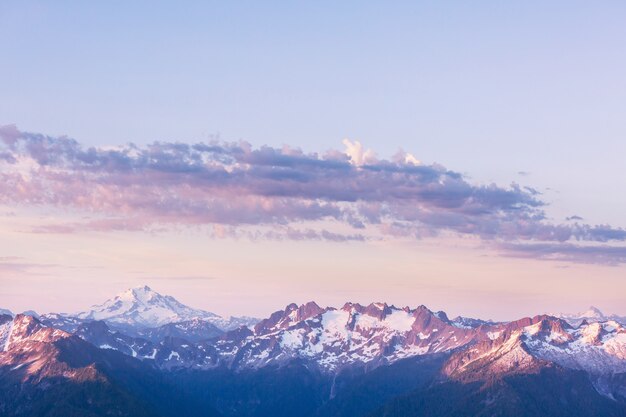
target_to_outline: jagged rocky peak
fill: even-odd
[[[314,301],[310,301],[300,306],[297,311],[297,315],[296,319],[299,321],[304,320],[322,313],[326,310],[321,307]]]
[[[374,317],[380,320],[384,320],[387,315],[391,313],[392,309],[386,303],[382,302],[375,302],[370,304],[363,310],[363,314],[366,314],[372,317]]]
[[[521,330],[518,330],[493,340],[485,340],[472,346],[472,349],[464,349],[453,353],[444,366],[442,373],[452,379],[468,382],[497,378],[511,374],[519,374],[537,372],[542,366],[542,361],[531,354],[524,344]]]
[[[351,312],[349,313],[355,312],[362,313],[364,307],[357,303],[350,302],[346,302],[341,309],[342,311]]]
[[[433,313],[436,317],[443,321],[447,323],[450,323],[450,321],[447,315],[444,311],[438,311]]]
[[[540,338],[553,344],[560,345],[573,341],[573,337],[571,333],[572,327],[561,319],[549,316],[535,316],[531,321],[531,323],[523,328],[523,334],[528,337]]]
[[[27,310],[20,313],[23,315],[31,316],[36,318],[39,319],[40,317],[40,316],[36,311],[32,310]]]
[[[453,319],[449,322],[456,327],[469,329],[473,329],[478,328],[481,326],[490,326],[498,323],[489,320],[485,320],[468,317],[458,316]]]
[[[13,319],[12,315],[4,314],[0,313],[0,325],[4,324],[4,323],[12,321]]]
[[[71,333],[75,332],[80,324],[84,323],[86,320],[67,314],[63,313],[47,313],[40,316],[39,319],[41,323],[49,327],[58,328]]]
[[[481,339],[469,349],[464,350],[454,353],[444,368],[444,374],[455,379],[469,381],[487,378],[495,378],[511,374],[533,373],[548,365],[546,351],[549,355],[562,356],[569,355],[574,347],[581,343],[577,338],[575,329],[562,319],[547,315],[538,315],[533,317],[527,317],[507,323],[495,323],[491,325],[482,325],[475,329],[479,332],[484,332],[487,337]]]
[[[409,314],[413,311],[408,307],[399,308],[393,305],[389,305],[384,302],[373,302],[366,306],[358,303],[346,302],[340,309],[340,311],[348,312],[352,315],[359,314],[363,314],[381,320],[385,320],[386,317],[396,311],[402,311]]]
[[[305,320],[309,318],[317,315],[322,313],[325,309],[321,308],[315,301],[310,301],[306,303],[299,306],[294,303],[289,304],[284,311],[284,317],[288,317],[290,323],[294,323]]]
[[[241,327],[231,330],[223,334],[220,338],[220,340],[225,341],[234,341],[238,342],[247,338],[254,335],[253,331],[249,328],[242,325]]]
[[[542,314],[543,315],[538,315],[531,317],[524,317],[520,319],[512,321],[506,324],[506,328],[510,330],[515,330],[527,327],[528,326],[534,325],[545,320],[552,320],[557,321],[561,319],[550,315]]]
[[[269,332],[287,328],[295,324],[321,314],[326,310],[313,301],[311,301],[299,306],[294,303],[287,305],[285,309],[277,311],[271,314],[269,318],[259,321],[254,328],[256,334],[263,334]]]
[[[17,314],[13,321],[12,335],[19,335],[24,338],[29,336],[44,327],[37,318],[31,315],[25,314]]]
[[[417,324],[421,327],[428,327],[434,325],[439,326],[443,324],[448,324],[444,321],[438,317],[429,309],[423,305],[419,305],[416,309],[412,311],[412,315],[415,319],[416,324]]]
[[[582,336],[584,341],[589,344],[598,346],[602,344],[602,337],[608,333],[604,330],[604,326],[598,322],[589,324],[580,327]]]
[[[262,334],[275,328],[281,321],[285,319],[286,314],[290,313],[292,310],[289,308],[293,305],[289,305],[285,310],[280,310],[275,312],[271,314],[269,318],[261,320],[260,322],[255,325],[254,330],[255,334]]]
[[[25,342],[52,342],[62,338],[70,337],[71,334],[61,330],[44,326],[38,319],[32,316],[23,314],[18,314],[10,321],[4,323],[0,328],[0,341],[4,351],[11,350]]]
[[[185,321],[165,324],[159,327],[155,328],[146,329],[140,332],[139,335],[155,342],[161,340],[166,337],[176,337],[186,339],[190,341],[197,341],[222,336],[225,332],[209,321],[200,317]]]
[[[108,333],[110,330],[106,323],[101,320],[94,320],[92,321],[88,321],[80,324],[76,330],[76,334],[91,333]]]

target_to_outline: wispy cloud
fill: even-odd
[[[205,276],[187,275],[185,276],[150,276],[143,278],[150,280],[167,281],[171,281],[175,282],[180,281],[212,281],[218,278],[211,276]]]
[[[581,263],[590,263],[597,264],[616,265],[626,263],[626,247],[622,246],[594,245],[586,245],[586,246],[569,243],[504,243],[499,246],[503,253],[509,256],[524,258],[529,258]]]
[[[29,262],[20,257],[10,256],[0,257],[0,279],[5,274],[29,273],[32,274],[42,274],[46,270],[53,268],[58,268],[61,266],[56,264],[40,263]]]
[[[390,236],[435,236],[443,231],[474,236],[488,241],[556,243],[625,241],[626,230],[605,225],[591,225],[575,222],[556,224],[547,221],[544,211],[545,203],[537,190],[514,183],[507,186],[472,184],[459,173],[437,164],[425,165],[406,152],[400,152],[390,160],[380,159],[356,142],[345,141],[346,151],[332,150],[322,154],[304,152],[295,148],[253,147],[246,142],[228,143],[215,142],[190,144],[175,142],[158,142],[142,147],[132,144],[112,149],[83,146],[73,139],[22,132],[12,126],[0,127],[0,203],[68,208],[95,214],[95,219],[36,226],[36,232],[67,233],[88,230],[149,230],[187,225],[210,225],[217,236],[241,233],[257,238],[344,241]],[[337,231],[333,224],[345,231]]]

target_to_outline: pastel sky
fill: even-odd
[[[508,319],[549,311],[577,311],[593,304],[608,312],[626,314],[626,176],[623,172],[626,152],[626,5],[622,2],[443,2],[184,2],[101,2],[8,1],[0,3],[0,307],[13,310],[68,311],[82,310],[130,286],[146,284],[185,303],[219,313],[263,316],[289,303],[313,300],[326,305],[379,300],[485,318]]]

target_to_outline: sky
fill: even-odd
[[[6,1],[0,2],[0,307],[13,310],[78,311],[132,286],[146,284],[187,304],[222,314],[265,315],[289,303],[313,300],[325,305],[379,301],[486,318],[509,319],[545,312],[582,310],[593,304],[608,312],[626,314],[626,192],[623,158],[626,153],[626,25],[626,3],[612,2],[388,2],[110,2]]]

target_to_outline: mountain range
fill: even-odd
[[[626,316],[619,316],[614,314],[610,315],[606,315],[596,307],[591,306],[585,311],[574,314],[562,313],[554,315],[563,319],[569,323],[574,326],[579,326],[581,323],[586,322],[590,323],[597,322],[615,321],[620,323],[626,326]]]
[[[153,416],[195,415],[224,416],[489,416],[626,416],[626,320],[619,316],[606,316],[595,308],[578,315],[539,315],[508,322],[495,322],[462,317],[449,319],[445,312],[433,312],[423,305],[413,308],[376,303],[365,305],[349,302],[340,307],[321,307],[313,301],[302,305],[291,304],[262,320],[245,317],[224,318],[212,313],[188,307],[169,296],[160,295],[146,286],[128,290],[89,310],[75,314],[0,314],[0,416],[98,416],[102,415]]]

